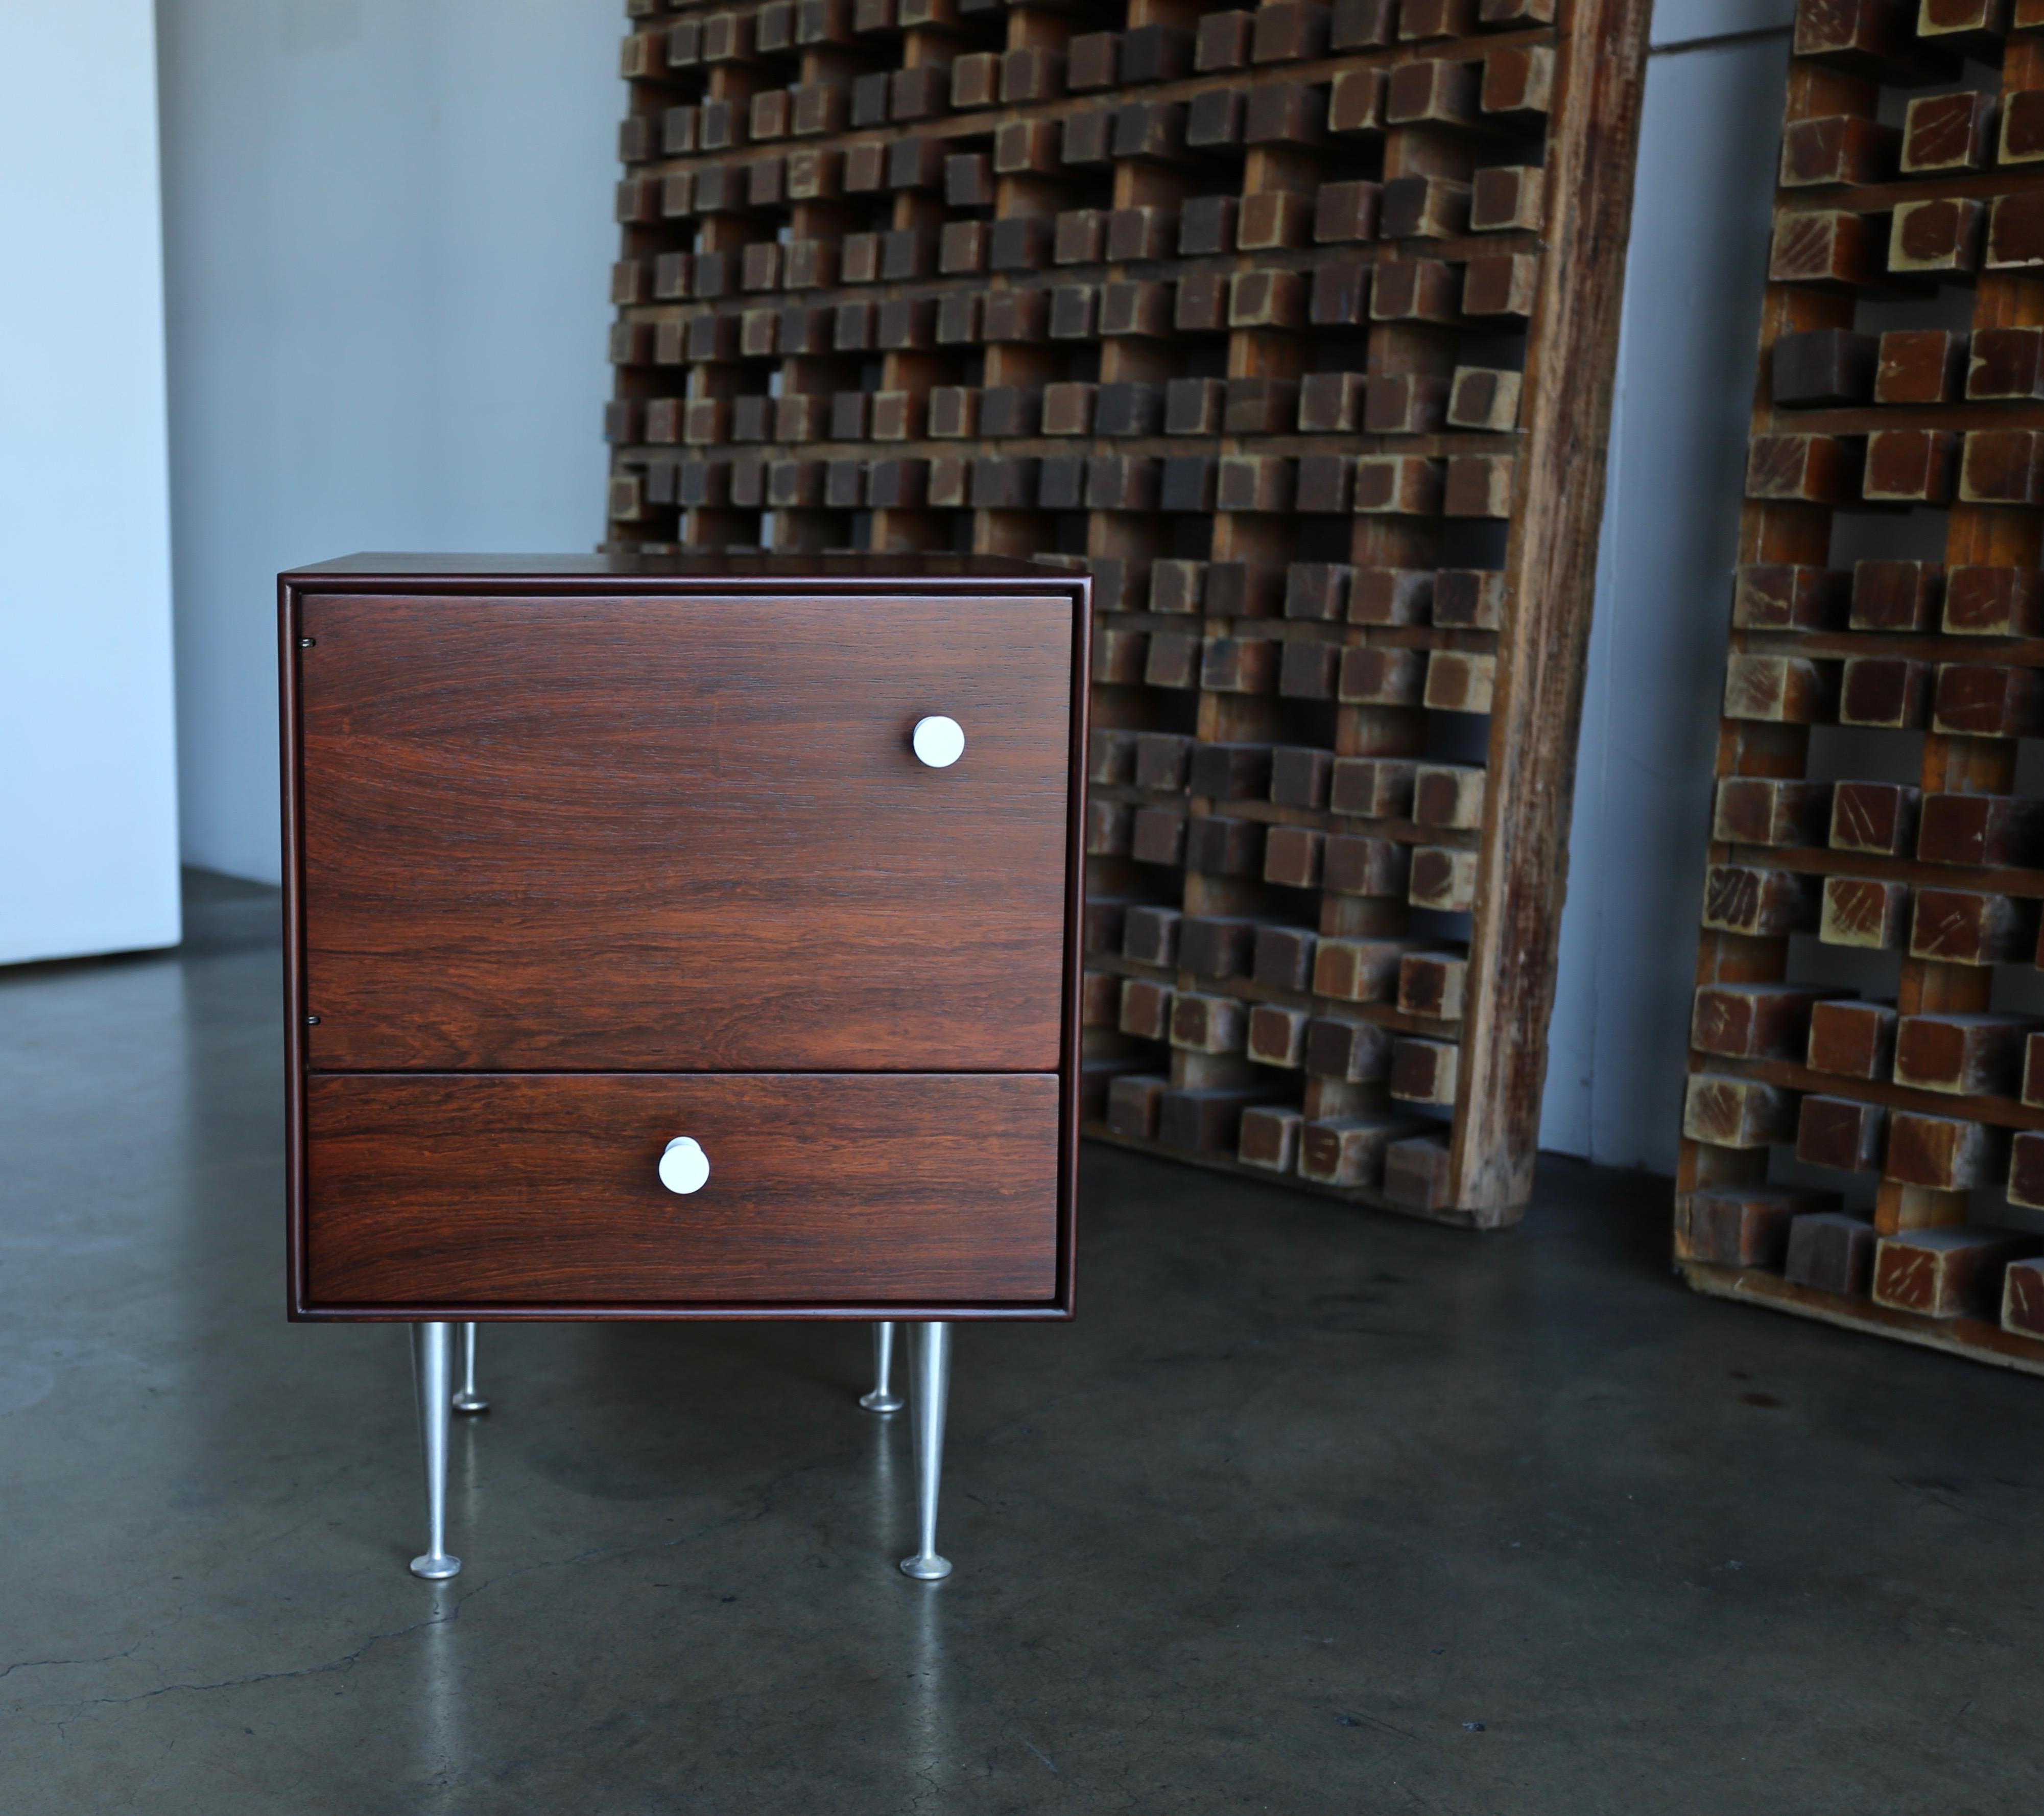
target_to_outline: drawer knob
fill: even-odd
[[[690,1195],[701,1189],[709,1177],[710,1168],[707,1156],[700,1144],[692,1137],[682,1137],[669,1141],[659,1163],[659,1175],[664,1187],[678,1195]]]
[[[962,729],[955,720],[942,715],[922,718],[914,726],[912,734],[912,744],[915,755],[924,765],[936,768],[948,768],[957,762],[963,753],[966,742]]]

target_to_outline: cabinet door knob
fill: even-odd
[[[668,1142],[658,1167],[660,1181],[667,1190],[679,1195],[690,1195],[699,1191],[709,1180],[710,1168],[707,1156],[700,1144],[692,1137],[682,1137]]]
[[[918,720],[912,732],[912,744],[915,755],[924,765],[939,769],[951,766],[961,758],[966,744],[962,729],[954,719],[943,716],[931,716]]]

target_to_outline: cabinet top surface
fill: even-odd
[[[439,586],[451,583],[591,582],[637,586],[654,583],[856,586],[1000,582],[1006,585],[1031,584],[1069,591],[1085,583],[1078,573],[1010,557],[932,553],[738,553],[706,552],[695,554],[462,554],[362,552],[288,571],[279,577],[286,584],[301,587],[328,579],[357,583],[415,582]]]

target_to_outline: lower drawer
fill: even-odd
[[[1058,1290],[1058,1079],[1039,1075],[325,1075],[306,1079],[301,1265],[303,1310],[365,1314],[436,1307],[543,1310],[1009,1304],[1051,1312]],[[686,1196],[667,1190],[657,1170],[669,1141],[685,1135],[699,1142],[710,1164],[707,1183]]]

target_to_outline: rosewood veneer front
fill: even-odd
[[[359,556],[285,575],[280,582],[287,934],[291,1316],[418,1322],[430,1485],[454,1320],[827,1315],[920,1322],[918,1360],[940,1372],[948,1320],[1071,1314],[1088,583],[1069,574],[985,557],[611,556],[584,560]],[[686,1166],[663,1168],[671,1145],[694,1142]]]

